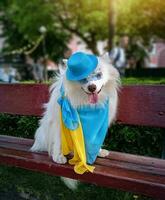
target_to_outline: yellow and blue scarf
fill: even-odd
[[[65,95],[64,89],[62,86],[61,91],[61,95],[57,102],[60,104],[61,110],[61,125],[60,123],[61,129],[62,149],[63,155],[67,155],[72,152],[74,153],[74,157],[68,162],[72,165],[74,165],[74,171],[79,174],[82,174],[87,171],[93,172],[94,167],[90,165],[94,163],[97,156],[105,138],[108,129],[109,105],[109,101],[108,97],[103,105],[91,106],[89,105],[74,109],[67,97]]]

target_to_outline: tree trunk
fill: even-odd
[[[108,15],[109,19],[109,27],[108,25],[109,29],[109,35],[108,46],[109,52],[113,47],[114,43],[115,27],[116,20],[115,11],[115,0],[108,0],[109,2],[109,14],[108,12],[109,16]]]
[[[99,53],[97,47],[97,42],[92,42],[87,44],[89,49],[91,49],[94,54],[99,55]]]

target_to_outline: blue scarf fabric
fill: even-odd
[[[67,97],[65,97],[64,89],[62,86],[61,91],[61,96],[58,100],[58,104],[59,103],[61,107],[62,117],[63,122],[68,129],[73,130],[77,129],[79,125],[79,122],[81,122],[85,144],[85,148],[87,161],[88,164],[93,164],[95,161],[101,147],[103,143],[108,129],[109,107],[109,99],[107,98],[103,104],[99,105],[88,105],[75,109],[71,104]]]

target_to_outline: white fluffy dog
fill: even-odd
[[[115,118],[116,114],[118,98],[118,94],[117,93],[120,82],[119,75],[118,71],[110,64],[109,55],[105,55],[99,58],[99,62],[97,67],[93,73],[87,78],[80,81],[71,81],[67,80],[65,74],[66,70],[62,73],[57,81],[51,86],[50,90],[51,94],[49,102],[45,106],[46,110],[41,120],[40,121],[40,125],[36,132],[35,136],[35,140],[34,144],[31,149],[33,151],[47,151],[52,158],[54,162],[63,164],[67,162],[66,157],[62,154],[61,147],[60,119],[60,107],[57,101],[60,95],[60,89],[63,83],[65,89],[65,93],[67,97],[71,103],[71,105],[75,108],[85,105],[89,105],[93,106],[98,104],[102,104],[105,100],[105,98],[109,97],[109,109],[110,113],[109,120],[109,126]],[[107,155],[108,151],[101,149],[99,155],[103,157]],[[94,74],[97,78],[95,81],[90,77]]]

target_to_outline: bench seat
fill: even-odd
[[[34,140],[15,137],[0,135],[0,164],[6,164],[10,166],[14,166],[34,171],[47,173],[48,174],[67,177],[80,180],[86,182],[93,183],[102,186],[110,187],[142,194],[153,197],[161,199],[165,198],[165,160],[129,154],[111,151],[109,155],[105,158],[97,158],[95,163],[95,167],[94,173],[86,173],[83,175],[74,174],[73,167],[67,164],[63,165],[57,164],[53,162],[46,152],[42,153],[33,153],[29,151],[29,150],[33,143]]]

